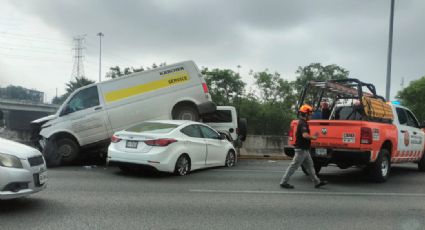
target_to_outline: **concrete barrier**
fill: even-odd
[[[245,142],[244,141],[243,147],[240,151],[240,157],[248,157],[246,156],[254,157],[279,157],[288,158],[284,153],[284,148],[288,141],[288,136],[259,135],[248,135]]]

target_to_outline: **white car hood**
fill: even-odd
[[[0,139],[0,153],[2,153],[12,155],[22,159],[27,159],[28,157],[37,156],[41,155],[41,153],[36,149],[16,142],[1,138]]]
[[[54,119],[58,117],[56,116],[58,115],[54,114],[52,115],[51,115],[44,117],[38,119],[31,122],[32,123],[41,123],[47,121],[53,120]]]

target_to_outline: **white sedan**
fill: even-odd
[[[37,149],[15,142],[6,139],[0,138],[0,200],[13,199],[29,195],[43,190],[46,186],[47,178],[47,174],[45,161],[41,153]]]
[[[108,154],[107,161],[109,165],[115,165],[120,167],[123,171],[127,171],[139,166],[147,166],[155,169],[159,171],[174,173],[183,176],[193,170],[209,167],[222,166],[233,167],[236,163],[237,159],[235,150],[232,144],[222,135],[207,125],[197,122],[182,120],[162,120],[160,121],[149,121],[138,124],[123,131],[116,132],[111,139],[111,143],[108,149]]]

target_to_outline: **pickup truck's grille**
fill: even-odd
[[[42,156],[36,156],[38,157],[34,157],[28,158],[29,163],[31,167],[34,166],[36,166],[44,164],[44,161]]]

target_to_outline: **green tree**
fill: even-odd
[[[67,99],[70,94],[79,88],[80,88],[87,85],[95,83],[95,82],[83,76],[81,77],[77,77],[73,80],[69,81],[71,82],[66,83],[66,93],[63,95],[59,97],[54,97],[52,101],[53,104],[61,104]]]
[[[425,98],[425,76],[423,76],[423,77],[417,80],[410,82],[409,86],[398,92],[396,98],[398,98],[402,104],[412,110],[421,123],[425,122],[425,103],[419,98]]]
[[[118,66],[114,66],[116,67],[110,67],[110,72],[109,70],[106,74],[106,78],[109,78],[114,79],[122,76],[124,74],[121,72],[121,68]]]
[[[296,72],[297,76],[295,82],[294,81],[296,91],[300,93],[308,81],[317,80],[321,81],[335,79],[345,79],[349,76],[349,71],[335,64],[323,66],[319,63],[313,63],[309,65],[302,67],[300,66]]]
[[[255,83],[258,87],[262,96],[262,101],[273,104],[277,102],[282,102],[288,105],[295,103],[295,97],[293,88],[293,84],[288,81],[281,78],[279,73],[275,72],[274,74],[268,73],[267,69],[266,71],[261,72],[253,73],[253,76],[255,80]]]
[[[29,89],[19,86],[10,85],[4,88],[0,88],[0,98],[2,98],[14,100],[19,100],[28,101],[32,102],[39,103],[43,102],[44,97],[43,99],[44,94],[42,92],[30,89]]]
[[[202,69],[202,73],[205,77],[206,82],[209,88],[212,99],[217,105],[237,105],[238,100],[241,98],[245,90],[245,83],[241,79],[240,75],[231,70],[227,69],[214,69],[210,70],[207,68]]]
[[[288,81],[282,78],[279,73],[276,72],[272,74],[266,70],[262,72],[252,73],[261,95],[262,100],[261,107],[257,115],[261,125],[260,127],[256,127],[255,132],[258,134],[262,134],[283,135],[287,130],[292,119],[295,119],[295,114],[292,108],[297,100],[294,92],[294,83]]]

